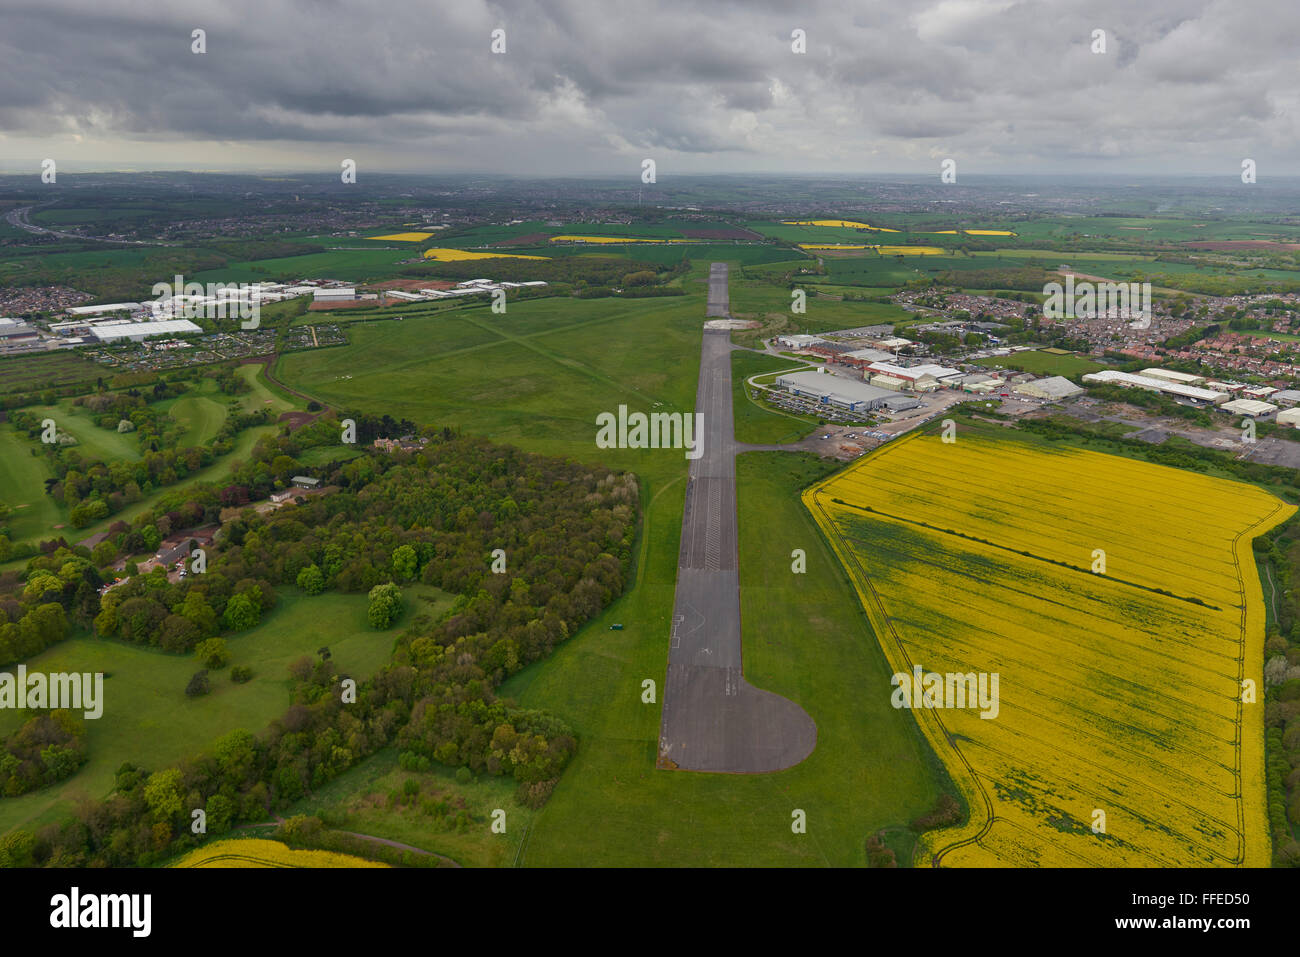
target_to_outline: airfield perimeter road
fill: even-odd
[[[730,353],[733,349],[728,331],[704,329],[696,411],[703,414],[703,456],[690,462],[659,747],[661,765],[689,770],[740,773],[770,772],[796,765],[810,754],[816,742],[816,725],[798,704],[746,683],[742,670],[735,466],[738,445],[734,442]],[[711,265],[707,315],[726,317],[729,311],[726,264]]]

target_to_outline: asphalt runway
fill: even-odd
[[[706,316],[710,318],[729,318],[728,272],[729,266],[724,263],[713,263],[710,269]]]
[[[659,751],[661,765],[689,770],[740,773],[772,772],[797,764],[810,754],[816,742],[816,725],[803,709],[791,701],[752,686],[743,678],[739,589],[735,465],[730,352],[734,350],[726,330],[704,330],[696,410],[703,414],[704,453],[691,462],[685,503],[667,679],[664,691]],[[710,276],[709,315],[726,316],[729,307],[726,264],[712,264]]]

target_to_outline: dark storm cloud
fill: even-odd
[[[347,3],[298,2],[145,4],[126,0],[45,0],[9,4],[0,43],[0,154],[64,155],[86,164],[105,157],[147,166],[152,158],[221,143],[209,165],[303,166],[364,152],[372,166],[404,169],[439,167],[530,173],[568,173],[637,166],[641,156],[655,155],[661,170],[846,169],[927,170],[949,155],[990,171],[1093,159],[1122,168],[1168,170],[1171,163],[1233,168],[1244,154],[1288,164],[1297,147],[1297,96],[1290,41],[1300,17],[1289,2],[972,0],[872,3],[844,0],[825,3],[579,0]],[[490,32],[507,30],[507,54],[490,53]],[[189,52],[194,28],[207,30],[207,54]],[[806,31],[807,54],[792,53],[790,36],[795,28]],[[1090,52],[1094,29],[1106,30],[1107,53]]]

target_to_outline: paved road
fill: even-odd
[[[704,415],[704,455],[691,462],[685,504],[675,603],[659,747],[661,764],[690,770],[746,773],[771,772],[795,765],[810,754],[816,742],[816,728],[811,718],[795,703],[751,685],[743,679],[738,564],[735,455],[740,447],[734,442],[730,353],[733,349],[728,331],[704,330],[696,410]],[[727,315],[726,264],[713,264],[710,277],[709,315]]]
[[[128,245],[151,245],[164,246],[173,244],[153,241],[118,239],[77,234],[46,228],[30,222],[28,216],[31,210],[52,204],[50,202],[37,205],[13,209],[4,216],[9,224],[27,232],[40,235],[48,235],[63,239],[82,240]]]

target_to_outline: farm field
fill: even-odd
[[[254,630],[226,637],[231,656],[230,666],[211,674],[212,693],[200,698],[186,698],[183,688],[200,666],[192,655],[172,655],[116,641],[101,641],[86,637],[66,639],[24,663],[32,672],[104,672],[104,714],[87,722],[89,759],[75,775],[57,784],[19,797],[0,798],[0,834],[17,827],[35,828],[68,812],[81,796],[101,797],[110,791],[116,771],[125,760],[153,770],[201,751],[222,735],[239,727],[257,733],[289,705],[288,665],[303,654],[312,657],[326,643],[340,669],[359,677],[368,676],[389,660],[395,636],[421,612],[437,614],[450,607],[451,597],[427,585],[404,588],[404,614],[389,631],[377,632],[367,622],[365,596],[329,592],[310,598],[292,588],[279,589],[279,604]],[[12,709],[0,711],[0,736],[14,732],[30,715]],[[231,683],[230,667],[251,666],[255,677],[245,685]],[[320,627],[323,620],[332,623],[329,639],[324,641]]]
[[[442,262],[455,262],[473,260],[506,258],[513,259],[543,260],[549,257],[538,255],[523,255],[496,251],[486,252],[465,251],[452,248],[430,248],[423,251],[423,258],[430,260]]]
[[[0,359],[0,394],[28,391],[85,382],[93,384],[99,376],[107,377],[105,368],[73,352],[59,351],[51,354],[40,354]]]
[[[577,244],[550,244],[543,246],[509,246],[509,252],[544,257],[575,256],[623,257],[638,262],[652,263],[663,266],[674,266],[687,257],[697,268],[703,265],[706,269],[710,262],[725,262],[741,266],[786,261],[798,256],[798,251],[788,247],[756,242],[692,243],[629,243],[619,244],[603,243],[591,245]]]
[[[400,233],[373,236],[365,237],[369,240],[374,241],[390,241],[414,243],[422,242],[434,234],[427,232],[402,232]]]
[[[331,241],[350,247],[281,258],[232,263],[224,267],[199,272],[190,278],[202,282],[250,282],[279,278],[325,278],[349,281],[377,280],[395,277],[405,267],[401,263],[415,255],[411,248],[386,247],[364,248],[359,245],[364,239]]]
[[[973,429],[947,445],[935,434],[897,440],[805,492],[803,499],[849,571],[895,673],[999,674],[996,716],[986,720],[974,708],[913,708],[912,715],[960,787],[971,812],[967,824],[926,834],[917,861],[949,866],[1268,866],[1270,846],[1265,815],[1262,706],[1241,703],[1242,679],[1262,685],[1264,612],[1251,541],[1296,510],[1258,487],[1103,454],[1005,439]],[[1104,574],[1093,573],[1097,548],[1104,552]],[[885,683],[867,698],[897,694]],[[1097,810],[1104,812],[1104,831],[1093,833]]]
[[[818,254],[872,250],[876,251],[879,256],[940,256],[945,255],[945,251],[942,247],[930,246],[915,246],[896,244],[897,245],[880,246],[848,244],[825,244],[801,243],[798,248]]]
[[[913,240],[922,241],[927,237],[946,236],[955,244],[974,240],[980,242],[1010,242],[1017,238],[1016,233],[1008,229],[988,230],[976,233],[974,229],[959,229],[950,224],[923,224],[909,225],[897,222],[884,225],[853,220],[838,220],[828,219],[785,222],[748,222],[746,227],[765,236],[792,243],[835,243],[910,244]]]
[[[1168,219],[1106,216],[1102,217],[1055,217],[1021,224],[1016,227],[1021,239],[1032,241],[1080,236],[1124,240],[1136,243],[1149,242],[1270,239],[1294,242],[1300,235],[1300,226],[1242,221],[1213,221],[1202,219]]]
[[[1104,368],[1104,365],[1074,354],[1059,355],[1038,350],[1015,352],[1007,356],[990,357],[974,360],[973,364],[988,368],[1014,369],[1040,375],[1053,376],[1069,376],[1097,371]]]
[[[389,865],[342,853],[310,849],[294,849],[278,841],[260,838],[245,837],[220,840],[209,843],[188,853],[169,866],[179,868],[385,868]]]
[[[448,238],[454,246],[478,248],[484,245],[499,243],[504,244],[525,241],[543,241],[554,235],[575,234],[598,237],[617,236],[664,239],[687,238],[758,238],[731,223],[722,221],[670,220],[657,223],[593,223],[585,222],[568,225],[548,225],[545,221],[537,220],[509,225],[482,225],[459,232]]]

